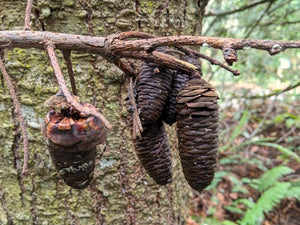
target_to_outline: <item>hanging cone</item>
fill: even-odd
[[[157,121],[150,125],[145,125],[142,133],[142,137],[136,140],[134,143],[136,153],[141,163],[149,175],[156,183],[160,185],[164,185],[170,182],[172,178],[172,163],[169,146],[168,139],[165,129],[161,121]]]
[[[189,75],[180,72],[176,72],[173,79],[172,86],[171,90],[163,111],[162,118],[164,122],[170,125],[171,125],[176,122],[176,98],[178,93],[189,79]],[[198,70],[201,71],[201,65],[199,60],[191,57],[189,56],[185,56],[180,59],[187,62],[188,62],[198,67]]]
[[[150,124],[143,125],[143,130],[140,136],[136,140],[133,134],[134,138],[133,143],[134,143],[135,151],[142,165],[151,178],[159,185],[164,185],[170,182],[172,178],[172,164],[170,150],[169,146],[168,139],[165,129],[161,120],[160,119]],[[133,130],[138,128],[133,128],[133,117],[137,115],[134,114],[134,108],[132,105],[132,100],[129,93],[129,95],[126,99],[127,119],[127,123],[132,133],[137,131]],[[135,94],[135,85],[132,90]]]
[[[151,124],[160,118],[166,101],[168,97],[171,87],[172,79],[173,79],[171,71],[168,69],[163,68],[154,63],[143,63],[140,69],[137,79],[137,101],[138,109],[140,113],[140,116],[142,124]]]
[[[213,178],[216,165],[218,144],[218,107],[217,102],[218,96],[211,84],[202,79],[194,79],[187,82],[180,92],[178,92],[176,109],[177,115],[177,131],[179,146],[179,150],[183,172],[187,181],[192,188],[200,192],[210,184]]]
[[[96,149],[96,145],[105,143],[106,139],[106,130],[104,126],[104,123],[94,116],[90,116],[86,117],[81,114],[70,106],[58,111],[51,110],[47,115],[45,121],[42,125],[42,131],[47,141],[47,145],[52,161],[65,183],[70,186],[77,189],[82,189],[89,185],[93,178],[93,174],[95,165]],[[90,103],[85,103],[81,105],[92,111],[97,111]]]

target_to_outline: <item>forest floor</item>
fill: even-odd
[[[238,119],[236,115],[236,108],[231,107],[221,110],[220,131],[220,149],[218,159],[218,164],[216,170],[215,181],[212,187],[200,194],[194,191],[190,200],[190,217],[188,220],[188,225],[195,225],[206,224],[210,225],[219,224],[238,224],[243,218],[247,209],[247,204],[237,204],[233,205],[234,201],[246,199],[256,203],[263,194],[251,186],[251,182],[260,177],[267,171],[277,166],[282,165],[289,167],[294,170],[294,172],[280,178],[277,182],[288,182],[297,181],[299,189],[300,171],[300,164],[297,160],[284,156],[283,152],[272,146],[264,146],[256,142],[257,139],[283,147],[299,155],[300,155],[300,101],[295,101],[291,103],[267,100],[261,102],[256,100],[250,102],[244,109],[251,109],[246,116],[240,115]],[[285,198],[273,206],[269,213],[263,213],[263,220],[256,224],[269,225],[300,225],[300,201],[294,198]],[[228,220],[228,223],[220,222]]]

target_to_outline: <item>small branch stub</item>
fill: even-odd
[[[233,63],[238,61],[238,58],[236,50],[231,48],[224,48],[222,51],[224,58],[228,65],[231,66],[233,65]]]

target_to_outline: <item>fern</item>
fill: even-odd
[[[277,166],[266,172],[258,179],[252,181],[255,182],[250,186],[261,192],[265,191],[266,190],[270,187],[274,185],[274,183],[278,180],[283,176],[291,173],[295,171],[294,170],[286,166]]]
[[[223,171],[219,171],[214,174],[214,178],[212,182],[206,189],[207,190],[209,190],[215,188],[222,179],[225,176],[230,175],[230,173]]]
[[[253,200],[247,199],[237,199],[239,200],[235,200],[232,204],[236,206],[238,204],[244,204],[244,205],[248,207],[246,208],[250,208],[254,207],[255,203],[254,204]]]
[[[272,187],[262,194],[262,195],[254,206],[246,211],[246,213],[242,221],[239,221],[241,225],[246,225],[261,224],[264,219],[264,212],[266,213],[270,212],[273,208],[278,203],[284,198],[288,195],[289,188],[292,184],[288,182],[278,182]]]
[[[287,197],[295,198],[299,200],[300,202],[300,187],[298,186],[294,186],[296,187],[290,187],[288,193],[287,192]]]

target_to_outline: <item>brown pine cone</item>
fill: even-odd
[[[142,133],[142,137],[134,141],[135,150],[138,157],[141,163],[149,175],[156,183],[160,185],[164,185],[170,182],[172,178],[172,163],[169,146],[168,139],[166,132],[161,120],[155,122],[152,124],[143,126],[144,130]]]
[[[163,121],[168,124],[171,125],[176,122],[176,98],[178,93],[189,79],[189,76],[190,75],[178,72],[174,74],[174,76],[170,93],[165,105],[162,116]],[[191,57],[190,56],[186,56],[181,59],[182,60],[188,62],[194,65],[198,68],[199,71],[201,71],[201,65],[199,60]]]
[[[143,63],[140,69],[137,79],[137,104],[142,124],[151,124],[160,118],[166,101],[168,97],[173,77],[172,76],[172,72],[169,70],[161,67],[154,63]]]
[[[216,165],[218,144],[218,107],[217,102],[218,96],[211,84],[202,79],[195,79],[187,82],[180,92],[178,92],[176,109],[177,115],[177,131],[179,146],[179,150],[183,171],[186,179],[192,188],[200,192],[210,184],[213,178]]]
[[[106,130],[102,121],[94,116],[90,116],[86,117],[81,114],[70,106],[59,111],[51,110],[47,115],[45,121],[42,125],[42,131],[47,141],[47,145],[50,155],[55,166],[66,184],[77,189],[82,189],[89,185],[93,178],[93,173],[95,165],[96,149],[96,145],[105,143],[106,139]],[[85,103],[81,105],[92,111],[97,111],[90,103]]]
[[[136,153],[142,165],[151,178],[159,185],[164,185],[170,182],[172,178],[172,164],[168,139],[165,129],[161,120],[159,120],[149,124],[143,125],[143,132],[141,133],[141,137],[136,140],[133,140]],[[127,123],[132,133],[134,132],[133,123],[133,115],[134,108],[131,103],[130,94],[126,99],[127,119]],[[132,90],[135,94],[135,85]]]

